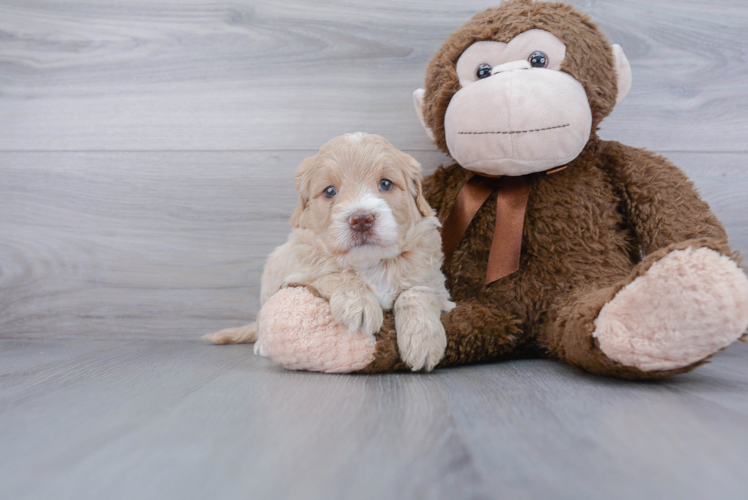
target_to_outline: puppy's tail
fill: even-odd
[[[203,336],[203,339],[207,340],[216,344],[228,344],[253,343],[257,341],[258,335],[258,329],[257,322],[237,328],[231,328],[222,330],[214,333],[208,334]]]

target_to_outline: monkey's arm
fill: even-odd
[[[700,198],[693,184],[682,171],[663,157],[647,151],[630,147],[613,141],[601,143],[601,157],[604,161],[603,168],[608,169],[621,192],[630,221],[645,256],[673,244],[695,239],[693,246],[699,247],[707,245],[718,248],[720,252],[727,255],[731,254],[727,241],[727,235],[722,225],[704,201]]]

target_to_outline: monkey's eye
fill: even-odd
[[[488,77],[491,76],[492,67],[490,65],[486,64],[481,64],[478,68],[476,72],[476,75],[478,79],[483,79]]]
[[[548,59],[545,53],[538,51],[531,53],[528,59],[532,67],[540,68],[544,68],[548,66]]]
[[[382,179],[379,183],[379,189],[382,191],[389,191],[393,188],[393,184],[390,180],[386,179]]]
[[[337,191],[334,186],[329,186],[323,191],[323,195],[327,198],[333,198],[337,195]]]

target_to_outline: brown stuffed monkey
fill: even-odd
[[[447,285],[457,307],[442,316],[448,343],[441,366],[538,356],[560,360],[595,374],[640,379],[658,378],[688,371],[740,337],[748,326],[748,280],[734,260],[723,227],[683,173],[664,158],[648,152],[597,138],[598,125],[627,94],[631,84],[631,69],[619,45],[611,45],[588,16],[565,4],[512,0],[477,15],[451,35],[427,67],[426,88],[414,93],[419,118],[436,145],[458,162],[424,179],[424,194],[442,221]],[[288,368],[338,372],[382,372],[408,369],[399,356],[393,318],[389,314],[375,340],[352,336],[330,323],[327,303],[303,288],[283,289],[264,305],[259,349]],[[291,310],[306,311],[302,319]],[[265,336],[264,328],[277,334]]]

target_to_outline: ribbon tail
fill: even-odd
[[[444,267],[448,269],[453,256],[470,223],[478,211],[495,189],[495,180],[475,175],[461,188],[454,205],[448,217],[443,225],[442,235],[444,259]]]
[[[493,239],[489,257],[485,284],[489,284],[513,273],[519,269],[524,222],[531,185],[532,175],[526,175],[517,177],[502,177],[497,197],[496,217]]]

